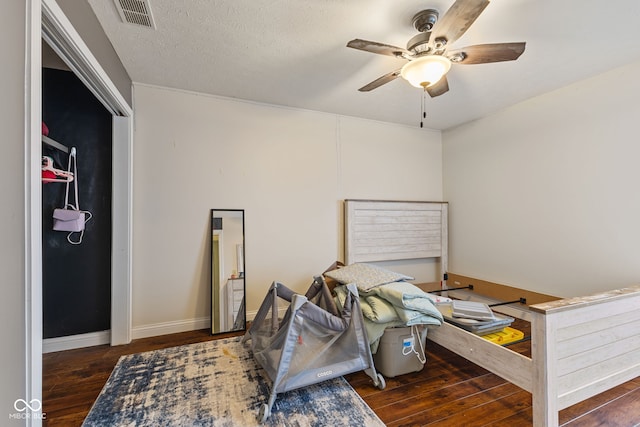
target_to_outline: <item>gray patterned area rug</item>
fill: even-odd
[[[268,400],[270,383],[254,360],[248,345],[241,343],[242,336],[130,355],[121,357],[82,426],[182,426],[258,426],[257,418],[260,406]],[[265,426],[385,426],[343,377],[279,394]]]

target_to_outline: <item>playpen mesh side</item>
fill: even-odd
[[[273,391],[279,393],[308,385],[349,373],[373,367],[366,336],[362,323],[357,296],[351,299],[351,304],[338,316],[333,315],[334,308],[325,309],[299,295],[288,294],[288,289],[281,284],[274,283],[261,309],[269,309],[258,314],[250,329],[251,345],[254,356],[273,382]],[[277,318],[278,303],[284,299],[292,301],[282,319]]]
[[[363,369],[367,364],[361,356],[356,333],[354,329],[347,326],[343,331],[328,330],[325,325],[320,324],[306,317],[302,311],[298,310],[293,315],[289,327],[283,327],[268,340],[268,344],[264,346],[255,345],[254,356],[273,381],[277,393],[336,377],[346,373]]]

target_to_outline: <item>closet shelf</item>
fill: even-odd
[[[48,145],[53,147],[66,153],[69,153],[70,149],[66,146],[48,137],[49,136],[42,135],[42,142],[43,142]]]

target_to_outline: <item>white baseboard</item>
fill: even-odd
[[[131,335],[133,339],[145,338],[176,333],[185,332],[202,329],[207,329],[211,327],[211,322],[210,317],[205,317],[201,318],[191,319],[169,322],[165,322],[134,327],[133,326]],[[246,314],[247,321],[252,321],[255,317],[257,313],[257,310],[253,311],[247,311]],[[287,307],[281,308],[279,310],[281,317],[286,311]]]
[[[43,353],[49,353],[54,352],[101,345],[110,344],[110,330],[95,332],[62,337],[43,339],[42,349]]]
[[[254,320],[256,315],[257,315],[258,310],[254,310],[256,311],[251,311],[246,313],[248,323]],[[280,306],[278,309],[278,314],[279,318],[282,318],[285,314],[288,308],[288,305],[284,307]]]
[[[159,323],[133,327],[131,332],[132,339],[146,338],[151,337],[176,333],[210,328],[211,325],[209,317],[204,317],[202,318],[191,319],[176,321]]]
[[[132,328],[131,333],[132,339],[145,338],[170,334],[210,328],[211,324],[210,317],[191,319],[138,326]],[[97,332],[64,337],[43,339],[43,353],[47,353],[106,344],[110,344],[110,331]],[[251,311],[246,313],[247,321],[252,321],[257,313],[257,311]],[[279,309],[281,317],[284,314],[286,307]]]

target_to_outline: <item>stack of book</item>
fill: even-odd
[[[495,313],[491,309],[487,304],[471,301],[454,300],[449,304],[439,304],[437,307],[443,315],[445,321],[478,335],[484,335],[496,332],[501,331],[506,327],[510,326],[514,319],[510,317]]]

